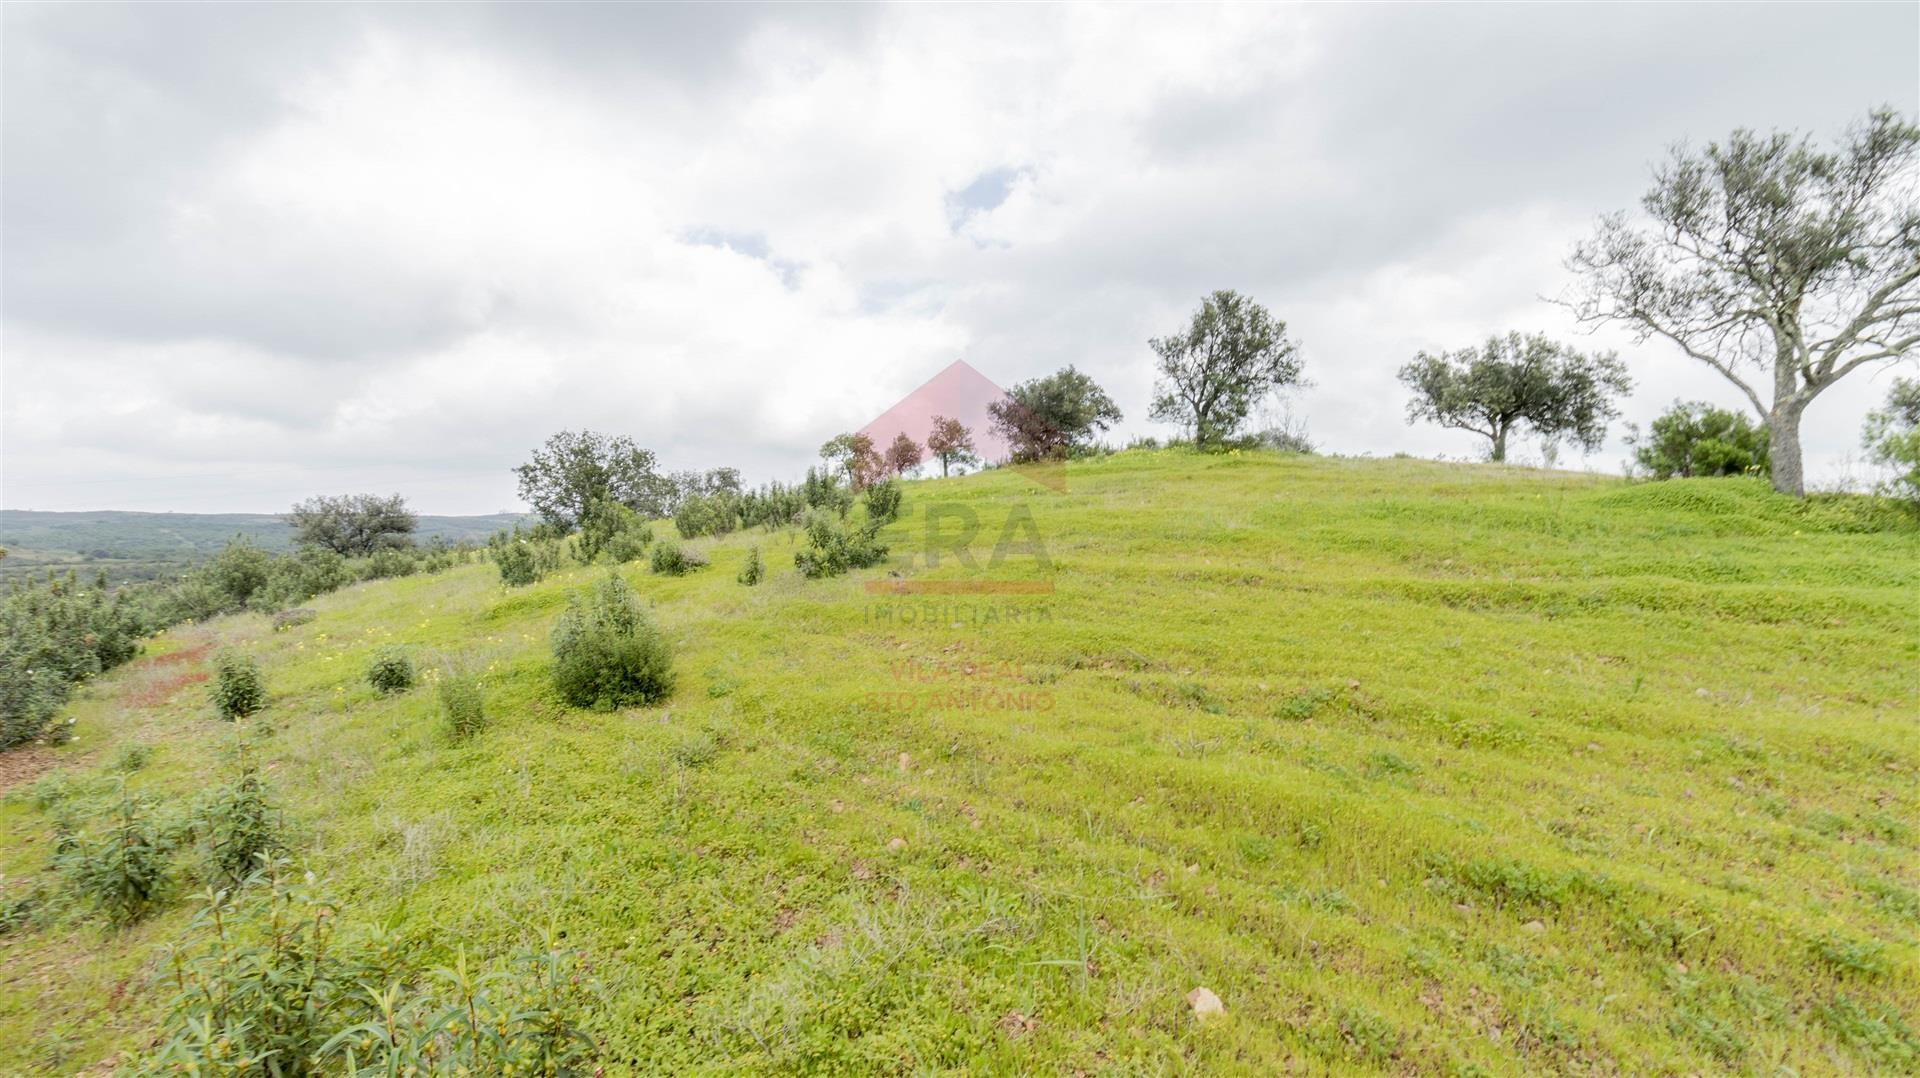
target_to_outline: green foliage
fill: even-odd
[[[650,570],[658,575],[679,576],[706,566],[710,561],[699,552],[664,540],[652,546],[650,557]]]
[[[596,586],[574,595],[556,624],[551,639],[554,657],[553,682],[561,698],[571,705],[606,710],[655,702],[671,694],[675,681],[669,647],[623,579],[611,573]]]
[[[760,583],[764,575],[764,567],[759,547],[751,547],[741,570],[737,576],[737,580],[740,584],[751,587]]]
[[[640,556],[652,539],[651,530],[640,515],[630,508],[618,502],[599,500],[591,504],[581,522],[578,545],[580,559],[583,564],[590,564],[604,553],[612,564],[623,564]]]
[[[676,508],[674,515],[675,528],[682,538],[725,535],[735,530],[740,521],[739,498],[731,493],[720,492],[706,495],[696,494],[683,497]]]
[[[442,724],[452,739],[459,740],[473,736],[485,728],[486,722],[484,685],[477,674],[455,667],[450,667],[441,671],[437,680],[436,691]]]
[[[1920,380],[1898,378],[1893,381],[1885,406],[1869,413],[1863,431],[1863,443],[1870,456],[1877,464],[1892,470],[1893,476],[1882,485],[1883,492],[1920,512]]]
[[[420,563],[411,553],[392,549],[382,549],[358,560],[354,565],[358,578],[364,580],[390,579],[410,575],[420,570]]]
[[[155,821],[151,805],[122,788],[110,824],[97,834],[75,836],[60,857],[59,864],[77,898],[103,912],[114,925],[129,925],[147,916],[161,901],[169,884],[171,844],[162,828]]]
[[[1288,337],[1286,323],[1275,318],[1260,304],[1231,290],[1219,290],[1206,297],[1186,328],[1171,336],[1149,340],[1149,345],[1159,357],[1160,376],[1150,417],[1185,426],[1195,444],[1203,448],[1231,438],[1241,429],[1255,403],[1273,392],[1299,383],[1303,365],[1296,343]]]
[[[890,479],[868,486],[863,495],[868,521],[883,525],[898,519],[903,499],[902,485],[897,481]]]
[[[1076,449],[1090,445],[1096,436],[1124,418],[1110,397],[1090,378],[1070,365],[1054,374],[1022,383],[1008,391],[1006,398],[989,405],[992,428],[1008,441],[1015,462],[1065,459]]]
[[[204,893],[187,942],[172,950],[166,981],[172,989],[164,1042],[146,1062],[150,1074],[313,1075],[331,1071],[322,1051],[340,1030],[352,1028],[375,1013],[373,985],[384,985],[406,975],[409,953],[387,933],[340,939],[337,906],[325,898],[311,875],[295,878],[284,859],[268,859],[245,889],[211,889]]]
[[[139,616],[125,594],[109,595],[102,580],[86,587],[71,573],[39,580],[15,580],[0,598],[0,749],[59,735],[53,718],[73,686],[131,658],[137,651],[142,628]]]
[[[216,711],[221,717],[230,721],[253,714],[264,706],[266,698],[264,678],[256,661],[243,653],[230,648],[219,651],[213,658],[214,676],[209,685],[210,695]]]
[[[516,467],[519,495],[548,523],[567,531],[579,525],[596,503],[615,503],[629,507],[648,519],[665,515],[672,495],[672,482],[657,472],[655,455],[622,436],[609,436],[590,431],[564,431],[551,436],[526,464]]]
[[[381,694],[394,694],[406,692],[414,686],[416,675],[414,664],[404,649],[390,644],[377,650],[367,666],[367,678],[370,685]]]
[[[826,466],[825,476],[834,481],[844,478],[849,489],[857,490],[877,480],[883,473],[885,466],[882,456],[869,435],[850,431],[836,436],[820,446],[819,454]]]
[[[842,575],[854,568],[864,568],[877,564],[886,558],[889,549],[877,540],[878,521],[870,521],[859,527],[851,529],[834,518],[817,513],[810,517],[807,527],[807,548],[795,553],[795,565],[805,577],[812,579]]]
[[[1415,393],[1408,406],[1408,423],[1424,419],[1489,438],[1492,461],[1504,461],[1509,433],[1522,424],[1549,441],[1566,436],[1590,450],[1598,447],[1604,438],[1607,421],[1619,413],[1612,400],[1632,388],[1624,366],[1613,353],[1584,354],[1540,335],[1491,337],[1482,347],[1437,354],[1421,352],[1398,372],[1400,379]]]
[[[220,887],[239,887],[264,866],[267,859],[283,853],[287,847],[283,814],[273,800],[251,751],[243,745],[237,752],[232,781],[208,793],[195,808],[192,831],[204,841],[210,878]]]
[[[256,609],[276,609],[304,602],[316,596],[330,592],[355,581],[354,567],[344,556],[329,548],[321,546],[305,546],[286,557],[276,560],[269,571],[266,583],[254,593],[251,604]]]
[[[537,582],[540,578],[539,561],[530,543],[524,540],[516,540],[493,549],[492,556],[497,566],[502,582],[511,587],[524,587]]]
[[[202,571],[207,581],[223,595],[229,608],[245,607],[253,596],[267,585],[275,558],[244,536],[235,536],[220,553],[206,563]]]
[[[293,528],[295,545],[321,547],[345,557],[365,556],[380,551],[411,546],[419,520],[399,494],[384,497],[369,494],[318,496],[296,504],[288,515],[288,523]]]
[[[1765,474],[1768,466],[1768,432],[1741,413],[1720,409],[1705,402],[1676,402],[1670,410],[1653,421],[1644,442],[1633,436],[1636,463],[1655,478]]]

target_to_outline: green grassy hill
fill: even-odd
[[[590,956],[609,997],[596,1022],[609,1075],[693,1069],[1271,1072],[1283,1068],[1441,1072],[1894,1072],[1920,1065],[1920,532],[1845,502],[1795,504],[1741,479],[1636,485],[1596,477],[1414,462],[1129,452],[1071,467],[1063,493],[1005,471],[910,486],[887,566],[819,582],[792,572],[792,533],[703,541],[713,566],[680,579],[622,567],[676,647],[679,689],[664,707],[603,714],[565,709],[548,686],[548,629],[570,595],[609,570],[577,567],[510,591],[489,565],[350,588],[314,601],[318,620],[278,634],[256,615],[175,631],[83,693],[74,744],[37,752],[98,792],[122,744],[155,748],[131,786],[181,796],[212,782],[233,728],[214,719],[194,675],[211,643],[236,644],[261,658],[272,689],[263,752],[313,870],[329,878],[348,923],[393,921],[445,954],[503,954],[551,923]],[[70,1071],[149,1043],[157,1031],[159,946],[186,930],[192,903],[182,895],[165,914],[122,933],[79,921],[0,938],[0,1072]],[[432,691],[377,697],[362,676],[372,650],[390,642],[483,668],[494,726],[459,745],[440,733]],[[0,893],[25,886],[49,859],[51,780],[41,778],[0,807]],[[924,557],[927,509],[979,520],[973,567]],[[777,571],[753,590],[733,578],[752,544]],[[1198,1022],[1183,997],[1204,985],[1226,1012]],[[987,563],[1010,515],[1025,549]]]

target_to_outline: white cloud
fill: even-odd
[[[1664,143],[1746,124],[1839,123],[1915,84],[1911,49],[1810,59],[1797,79],[1743,51],[1708,48],[1723,20],[1703,14],[1419,10],[1389,19],[1374,11],[1237,5],[1206,8],[1070,7],[735,11],[459,9],[438,20],[391,8],[292,12],[220,39],[191,21],[139,53],[150,12],[8,15],[6,253],[4,504],[21,508],[269,509],[320,490],[401,489],[429,512],[491,511],[512,500],[509,467],[554,429],[586,427],[631,434],[678,468],[732,463],[759,477],[792,476],[827,435],[859,425],[957,356],[1006,383],[1074,362],[1107,383],[1141,433],[1153,378],[1145,338],[1175,327],[1206,289],[1235,286],[1270,305],[1304,340],[1313,387],[1297,400],[1318,440],[1339,452],[1470,453],[1468,437],[1404,424],[1394,371],[1419,347],[1457,347],[1508,327],[1572,334],[1565,315],[1536,298],[1561,287],[1560,257],[1599,211],[1631,204]],[[1843,16],[1774,9],[1743,22],[1743,43],[1802,45],[1811,25],[1840,38],[1914,29],[1910,9],[1851,10]],[[1641,380],[1629,413],[1643,422],[1677,395],[1730,400],[1711,373],[1608,336]],[[1816,476],[1850,449],[1860,413],[1883,388],[1859,378],[1813,408],[1807,437]],[[258,39],[275,41],[272,64],[238,58]],[[1658,35],[1620,29],[1634,18],[1659,22]]]

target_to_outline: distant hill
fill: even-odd
[[[54,566],[105,569],[113,580],[149,578],[216,552],[233,536],[245,535],[267,550],[284,551],[291,546],[291,531],[281,514],[210,514],[118,511],[53,512],[0,509],[0,547],[7,549],[7,557],[0,561],[0,575]],[[530,519],[528,513],[469,516],[421,516],[417,536],[422,542],[439,536],[449,541],[482,541],[493,532]]]

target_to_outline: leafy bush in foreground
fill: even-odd
[[[502,582],[511,587],[527,586],[537,582],[541,575],[534,552],[525,541],[516,541],[495,549],[493,556],[499,570]]]
[[[257,712],[265,704],[265,691],[264,680],[257,663],[251,658],[231,649],[223,649],[214,656],[214,677],[210,685],[210,694],[216,710],[221,717],[231,721]]]
[[[518,954],[494,970],[474,969],[462,951],[448,967],[422,971],[415,952],[386,931],[341,932],[336,908],[310,873],[296,878],[285,860],[269,861],[245,892],[210,891],[193,925],[193,940],[174,950],[166,979],[173,989],[164,1043],[144,1064],[149,1074],[300,1075],[514,1074],[568,1076],[592,1073],[597,1047],[583,1026],[600,993],[584,955],[561,949],[549,930],[541,950]]]
[[[376,652],[367,669],[367,677],[370,684],[375,690],[383,694],[393,694],[402,693],[412,688],[415,682],[415,671],[414,664],[403,649],[395,646],[386,646]]]
[[[570,705],[604,710],[656,701],[670,695],[674,684],[670,650],[623,579],[611,574],[590,590],[574,595],[551,635],[554,654],[553,680],[558,693]]]
[[[131,924],[145,917],[158,903],[168,884],[170,843],[153,818],[149,805],[122,790],[113,824],[100,835],[75,837],[61,856],[61,864],[77,896],[102,910],[115,925]]]
[[[264,859],[280,854],[286,847],[281,812],[272,800],[260,770],[243,748],[239,757],[234,781],[209,794],[195,810],[194,829],[205,839],[210,875],[221,886],[240,886],[263,865]]]
[[[857,529],[850,529],[824,514],[815,514],[809,521],[807,529],[808,548],[795,553],[795,565],[808,579],[841,575],[853,568],[869,567],[885,559],[888,548],[876,540],[877,522],[871,521]]]

